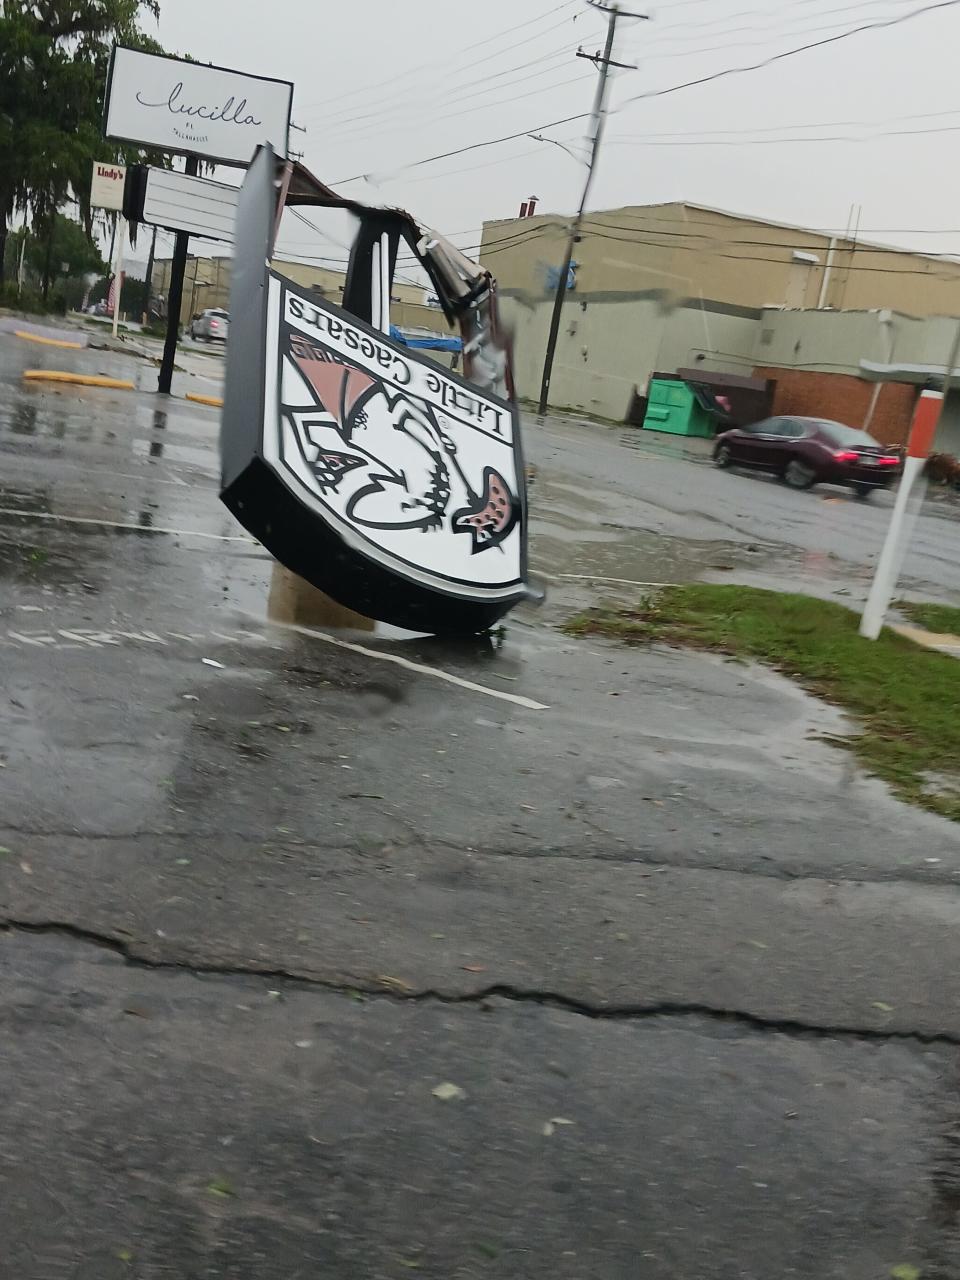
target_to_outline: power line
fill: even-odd
[[[708,34],[730,36],[740,33],[765,33],[764,38],[758,41],[739,40],[730,45],[719,46],[720,48],[739,47],[745,44],[758,44],[810,33],[824,28],[798,26],[776,29],[771,26],[764,27],[752,24],[739,27],[724,26],[723,31]],[[687,31],[676,36],[656,31],[645,45],[645,49],[653,49],[655,58],[682,56],[687,54],[660,54],[657,49],[661,43],[686,44],[698,42],[703,36],[702,26],[710,24],[698,23],[696,32]],[[889,6],[891,0],[863,0],[863,2],[811,13],[806,18],[818,21],[837,13],[846,15],[858,10],[866,9],[872,11]],[[695,54],[716,51],[702,48],[691,51]],[[748,11],[762,17],[761,11]],[[840,24],[835,22],[829,23],[828,28]],[[777,20],[779,15],[765,14]]]
[[[686,82],[637,95],[628,99],[614,110],[619,111],[635,102],[664,96],[730,76],[745,74],[765,68],[775,63],[871,30],[894,26],[930,12],[955,7],[960,0],[940,0],[896,18],[858,26],[842,33],[786,50],[752,64],[726,69]],[[400,173],[458,155],[489,147],[586,118],[587,113],[577,113],[552,121],[539,123],[519,131],[456,148],[397,167],[392,173]],[[366,178],[367,174],[363,172],[339,180],[333,185],[343,185]]]
[[[635,102],[661,97],[728,77],[753,72],[808,51],[847,39],[866,32],[896,26],[932,12],[956,7],[960,0],[938,0],[896,17],[863,24],[831,36],[771,55],[755,63],[733,68],[728,68],[675,85],[639,94],[625,100],[616,110],[621,110]]]
[[[534,17],[488,37],[472,45],[470,51],[464,55],[469,58],[473,50],[496,41],[518,30],[531,25],[573,6],[579,0],[566,0],[562,4],[556,5]],[[435,65],[436,59],[431,59],[413,67],[409,67],[389,78],[380,82],[380,87],[384,87],[424,70],[428,70]],[[367,91],[365,85],[314,103],[309,103],[298,109],[298,114],[316,107],[321,107]],[[452,66],[462,59],[454,58]],[[471,58],[471,66],[475,64]]]

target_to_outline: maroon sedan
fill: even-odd
[[[867,497],[874,489],[887,487],[899,473],[901,460],[898,451],[881,444],[865,432],[833,421],[807,417],[780,416],[767,419],[749,426],[730,430],[717,437],[713,457],[718,468],[741,465],[775,472],[792,488],[807,489],[819,481],[848,486],[860,497]]]

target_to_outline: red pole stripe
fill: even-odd
[[[925,389],[918,399],[914,413],[907,449],[909,457],[926,458],[931,450],[943,404],[943,393]]]

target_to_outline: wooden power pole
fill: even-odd
[[[631,64],[616,62],[612,57],[616,27],[619,17],[646,18],[643,14],[628,13],[615,3],[607,3],[602,0],[586,0],[591,6],[607,14],[607,31],[603,53],[590,55],[579,50],[576,56],[590,59],[599,69],[599,79],[591,112],[591,143],[586,176],[578,209],[569,231],[564,259],[556,285],[556,293],[545,355],[539,403],[539,413],[544,414],[547,408],[554,356],[561,318],[562,307],[574,250],[579,234],[596,167],[605,118],[607,84],[609,71],[612,66],[633,68]]]

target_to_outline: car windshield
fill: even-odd
[[[836,444],[848,447],[866,447],[875,448],[879,446],[879,442],[864,431],[831,421],[820,421],[816,424],[819,430]]]

